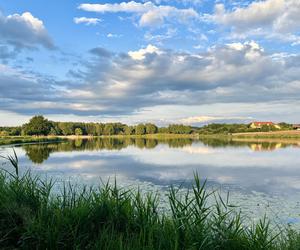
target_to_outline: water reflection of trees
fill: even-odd
[[[206,138],[201,138],[200,140],[204,145],[215,148],[220,147],[248,147],[254,151],[272,151],[277,149],[284,148],[292,146],[295,147],[300,147],[299,143],[286,142],[282,141],[283,142],[277,141],[239,141],[230,139],[226,139]]]
[[[98,150],[120,150],[129,146],[133,146],[142,149],[153,149],[159,144],[164,144],[171,148],[178,148],[188,146],[192,144],[193,140],[188,138],[166,139],[155,139],[133,138],[97,138],[95,139],[79,139],[66,141],[58,143],[38,144],[23,145],[23,149],[24,149],[28,158],[34,163],[39,164],[48,159],[51,153],[56,152],[61,152],[82,151],[87,150],[91,151]],[[270,151],[291,146],[300,147],[299,143],[271,142],[239,141],[210,138],[205,138],[200,140],[206,146],[215,148],[220,147],[248,147],[255,151]]]
[[[165,144],[171,147],[175,148],[187,146],[192,144],[193,140],[191,139],[155,139],[133,138],[98,138],[94,139],[79,139],[66,141],[59,143],[39,144],[23,145],[23,149],[24,149],[28,158],[34,163],[40,164],[47,160],[51,153],[56,152],[61,152],[82,151],[87,150],[91,151],[98,150],[120,150],[129,146],[133,146],[137,147],[141,149],[151,149],[155,148],[159,144]]]
[[[48,147],[51,145],[45,144],[37,144],[33,145],[24,145],[23,148],[25,151],[27,156],[33,163],[40,164],[42,163],[49,158],[51,152],[53,152],[53,151],[52,147]]]

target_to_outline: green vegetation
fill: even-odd
[[[52,126],[51,122],[50,122],[42,116],[36,116],[32,118],[31,118],[30,122],[24,125],[23,124],[22,133],[24,135],[42,135],[44,136],[49,135]]]
[[[141,135],[162,133],[173,134],[189,134],[196,133],[198,130],[189,126],[181,125],[171,125],[167,127],[163,128],[159,128],[154,124],[149,123],[145,124],[139,124],[135,126],[129,126],[125,124],[119,123],[89,123],[67,122],[56,122],[50,121],[46,119],[42,116],[34,116],[29,122],[20,127],[0,127],[0,137],[11,136],[21,136],[19,135],[28,136],[65,136],[74,135],[81,136],[79,135],[101,136],[124,135]]]
[[[300,132],[298,131],[274,131],[272,132],[263,132],[245,133],[241,133],[235,134],[234,133],[233,138],[240,139],[282,139],[299,139],[300,137]]]
[[[264,125],[260,128],[252,128],[251,129],[250,124],[210,124],[199,128],[198,132],[203,135],[224,134],[224,135],[237,133],[258,132],[262,132],[279,131],[284,130],[284,131],[288,130],[292,130],[293,128],[291,124],[281,123],[277,125],[281,126],[280,127],[280,129],[279,129],[274,126],[270,126]]]
[[[7,137],[0,137],[0,146],[5,145],[19,144],[34,143],[45,143],[56,142],[60,142],[64,140],[61,138],[47,138],[39,137],[21,136],[15,136],[13,137],[9,136]]]
[[[158,127],[154,124],[150,123],[144,124],[138,124],[134,126],[130,126],[120,123],[93,123],[71,122],[58,122],[50,121],[41,116],[34,116],[29,122],[19,127],[0,127],[0,137],[15,136],[70,136],[74,135],[79,136],[123,136],[125,135],[130,136],[159,135],[163,134],[178,135],[189,135],[212,136],[216,135],[219,137],[223,135],[226,136],[234,134],[243,133],[268,132],[285,131],[293,130],[293,125],[285,123],[279,123],[280,129],[274,125],[263,125],[259,128],[251,128],[250,124],[211,124],[201,127],[195,127],[178,124],[171,124],[167,127]]]
[[[284,229],[273,228],[265,217],[256,224],[246,226],[240,213],[217,193],[205,190],[205,181],[202,185],[197,174],[192,189],[186,192],[171,186],[168,196],[170,211],[164,212],[159,209],[159,198],[157,194],[142,195],[140,191],[134,191],[117,188],[117,185],[103,184],[100,188],[77,187],[69,185],[65,185],[60,193],[53,192],[54,182],[44,180],[38,177],[33,176],[28,172],[19,176],[18,160],[16,155],[6,158],[15,168],[15,175],[1,170],[0,173],[0,249],[7,249],[166,249],[269,249],[299,249],[300,243],[300,234],[289,228]],[[209,199],[213,199],[215,203],[208,202]]]

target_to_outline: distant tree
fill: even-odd
[[[47,135],[50,133],[51,127],[51,123],[46,119],[42,116],[38,115],[40,116],[34,116],[34,117],[30,119],[29,123],[25,124],[23,127],[23,131],[25,135]]]
[[[96,127],[94,123],[85,123],[87,124],[82,124],[82,127],[85,127],[86,134],[89,135],[95,135],[97,134],[96,129]]]
[[[135,129],[136,136],[137,135],[144,135],[146,132],[146,128],[144,124],[138,124]]]
[[[169,133],[176,134],[188,134],[192,133],[192,128],[189,126],[174,124],[173,125],[169,125],[169,128],[168,126]]]
[[[4,130],[2,131],[0,131],[0,136],[4,137],[5,136],[9,136],[9,132]]]
[[[21,135],[21,127],[14,127],[16,128],[12,128],[9,134],[13,136],[16,136]]]
[[[56,135],[61,135],[63,134],[61,129],[59,127],[57,122],[51,122],[52,126],[51,127],[51,131],[50,129],[49,135],[58,136]]]
[[[104,129],[104,135],[114,135],[115,133],[114,127],[113,124],[108,123],[110,124],[105,124]]]
[[[149,123],[145,125],[146,130],[146,134],[153,134],[157,133],[158,129],[156,125]]]
[[[75,128],[75,134],[76,136],[80,136],[83,135],[83,132],[81,128]]]
[[[114,134],[121,134],[119,135],[125,134],[125,130],[127,126],[128,125],[125,125],[121,123],[115,123],[113,124],[114,130]]]
[[[125,130],[125,134],[128,135],[133,135],[135,132],[135,128],[132,126],[126,126]]]
[[[281,130],[293,130],[293,125],[291,124],[286,123],[283,122],[278,124],[279,125]]]
[[[73,135],[74,133],[74,125],[71,123],[65,122],[61,122],[57,124],[59,125],[58,126],[60,130],[61,130],[63,135]]]
[[[266,125],[264,125],[261,127],[261,131],[264,132],[269,132],[271,130],[270,126]]]
[[[169,129],[166,127],[161,127],[159,128],[158,129],[158,133],[166,134],[169,133]]]
[[[104,131],[104,124],[100,124],[99,123],[95,124],[96,135],[99,136],[103,135]]]

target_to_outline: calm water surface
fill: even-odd
[[[299,163],[300,153],[300,142],[237,142],[217,140],[205,140],[177,139],[167,140],[123,139],[96,139],[92,140],[73,140],[59,143],[39,144],[27,144],[14,146],[19,157],[22,170],[30,169],[34,172],[59,180],[95,185],[99,183],[101,179],[105,181],[109,178],[116,178],[120,186],[139,187],[146,191],[158,191],[163,194],[170,185],[180,185],[184,188],[189,186],[193,177],[193,173],[197,172],[203,179],[207,179],[209,188],[222,190],[223,195],[229,191],[231,204],[239,205],[251,218],[256,219],[266,213],[279,223],[291,223],[299,226],[300,210],[300,167]],[[0,154],[6,154],[12,151],[10,147],[1,147]],[[8,164],[2,163],[5,168],[9,168]]]

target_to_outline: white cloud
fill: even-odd
[[[249,117],[231,116],[194,116],[185,118],[179,120],[179,123],[190,125],[197,124],[202,124],[210,122],[222,121],[223,122],[233,120],[245,121],[246,120],[251,120],[254,118]]]
[[[54,44],[47,31],[44,25],[43,21],[33,16],[30,12],[26,12],[21,15],[20,14],[16,14],[5,16],[0,12],[0,41],[13,44],[13,45],[21,48],[24,47],[32,47],[36,45],[41,45],[45,47],[50,49],[54,48]]]
[[[128,54],[132,59],[137,60],[143,60],[147,54],[151,54],[155,53],[159,55],[163,52],[157,48],[157,47],[150,44],[145,48],[143,48],[137,51],[129,51]]]
[[[110,33],[109,32],[106,36],[108,37],[106,38],[117,38],[122,37],[122,35]]]
[[[74,70],[76,77],[76,84],[71,81],[58,82],[36,75],[26,74],[20,70],[15,70],[6,66],[0,65],[0,105],[2,110],[31,114],[42,111],[46,114],[67,114],[96,116],[103,115],[120,117],[120,116],[136,114],[142,110],[144,119],[155,114],[159,118],[177,121],[184,118],[183,113],[187,118],[181,122],[190,123],[219,119],[228,117],[237,120],[244,117],[257,117],[255,114],[264,114],[259,117],[266,119],[273,119],[284,112],[286,117],[293,118],[300,114],[299,104],[300,76],[299,54],[268,54],[255,40],[242,43],[230,43],[226,45],[212,47],[208,50],[197,53],[189,53],[164,49],[150,44],[143,48],[125,53],[114,53],[97,47],[90,52],[96,55],[83,62],[79,71]],[[220,105],[213,111],[209,112],[209,107],[217,103]],[[279,109],[274,103],[286,103],[284,108]],[[261,103],[266,106],[260,106],[256,103]],[[248,110],[244,107],[249,104]],[[240,109],[246,110],[243,114]],[[153,106],[159,107],[154,110]]]
[[[97,25],[100,21],[101,23],[101,19],[97,18],[93,18],[81,17],[76,17],[73,19],[74,23],[79,24],[83,24],[81,23],[88,25]]]
[[[285,0],[267,0],[265,1],[253,2],[245,8],[237,8],[230,12],[226,12],[224,4],[217,4],[215,7],[215,21],[228,25],[232,25],[238,28],[248,27],[246,28],[270,24],[283,12],[285,4]]]
[[[238,7],[231,10],[226,10],[224,4],[215,4],[215,12],[211,19],[215,22],[231,27],[233,32],[232,38],[242,38],[254,36],[261,36],[269,39],[276,38],[284,42],[289,42],[296,46],[299,42],[300,38],[297,34],[300,30],[300,0],[265,0],[263,1],[255,1],[244,7]]]
[[[109,3],[103,4],[80,4],[78,8],[86,11],[102,13],[108,13],[106,12],[115,13],[122,12],[129,13],[133,13],[139,15],[139,26],[150,26],[161,25],[165,23],[165,21],[169,21],[171,20],[183,23],[187,22],[189,20],[200,18],[199,14],[195,10],[191,8],[185,9],[181,9],[171,6],[154,5],[152,2],[140,3],[133,1],[129,1],[131,2],[126,2],[110,4]]]

